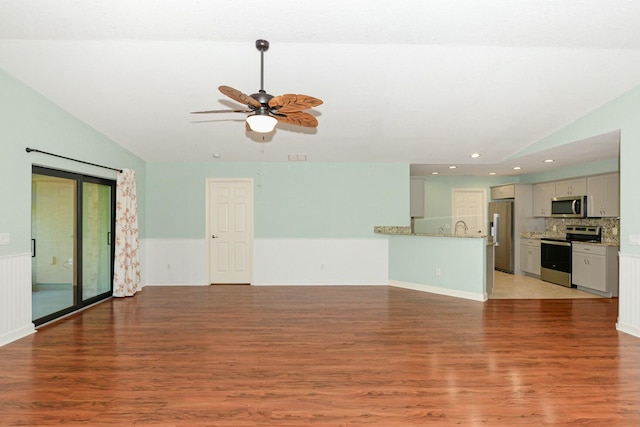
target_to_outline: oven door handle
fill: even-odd
[[[547,244],[561,246],[565,246],[570,247],[572,243],[568,242],[550,241],[546,240],[542,240],[541,243],[542,244]]]

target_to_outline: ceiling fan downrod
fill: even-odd
[[[261,55],[261,59],[260,88],[260,92],[265,92],[264,89],[264,52],[268,50],[269,48],[269,42],[265,40],[261,39],[257,39],[259,40],[256,40],[256,48],[260,51]]]

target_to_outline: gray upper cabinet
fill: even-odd
[[[587,177],[587,192],[588,198],[587,203],[588,217],[617,217],[620,215],[619,202],[619,173]]]
[[[491,199],[494,200],[507,199],[511,199],[515,198],[515,184],[509,184],[505,185],[491,187]]]
[[[424,181],[422,178],[410,178],[410,217],[424,217],[425,202],[425,198]]]
[[[551,215],[551,199],[555,196],[556,186],[554,182],[546,182],[546,183],[533,184],[533,216],[538,217],[546,217]]]
[[[555,197],[560,197],[579,196],[587,194],[587,187],[586,178],[578,178],[569,180],[557,181],[555,184]]]

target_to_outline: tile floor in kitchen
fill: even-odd
[[[575,288],[570,288],[550,283],[528,276],[510,274],[502,272],[496,270],[494,276],[494,288],[492,294],[488,297],[491,299],[553,299],[576,298],[602,298],[598,295],[582,291]]]

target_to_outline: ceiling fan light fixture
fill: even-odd
[[[261,133],[268,133],[272,131],[275,127],[277,123],[277,119],[267,114],[254,114],[247,117],[246,120],[247,123],[251,129],[253,131]]]

